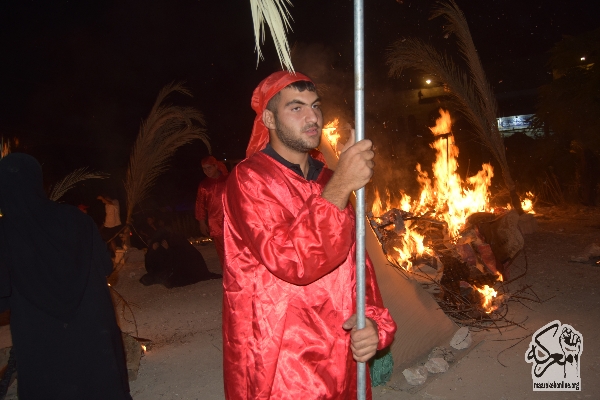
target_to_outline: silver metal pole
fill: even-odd
[[[354,23],[355,89],[355,133],[357,142],[364,139],[364,132],[365,128],[364,117],[364,42],[363,9],[363,0],[354,0]],[[365,190],[364,187],[356,191],[356,300],[357,328],[362,330],[365,326]],[[366,400],[366,367],[365,363],[359,362],[357,365],[357,400]]]

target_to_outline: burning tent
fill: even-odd
[[[464,325],[485,324],[498,318],[496,311],[501,305],[505,297],[503,281],[509,278],[509,266],[523,247],[523,237],[519,230],[519,214],[509,206],[495,209],[490,206],[489,188],[493,174],[492,165],[484,164],[479,172],[463,181],[457,173],[458,148],[452,135],[450,113],[440,110],[441,115],[434,128],[430,128],[436,139],[431,146],[436,152],[436,160],[433,166],[433,178],[417,164],[417,179],[421,186],[421,194],[415,199],[402,192],[395,202],[388,191],[384,200],[376,191],[372,207],[367,216],[370,227],[366,234],[366,247],[375,268],[379,285],[385,304],[399,325],[391,351],[396,367],[403,367],[429,352],[433,347],[446,345],[458,328],[454,321]],[[340,136],[336,120],[323,128],[325,140],[320,147],[330,168],[335,169],[337,161],[336,148]]]

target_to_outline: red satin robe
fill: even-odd
[[[350,334],[341,327],[355,311],[355,217],[351,205],[342,211],[320,196],[333,172],[324,167],[317,180],[310,182],[265,154],[259,152],[238,165],[229,177],[224,198],[226,266],[224,271],[223,338],[225,393],[227,399],[301,399],[356,399],[356,365],[350,349]],[[371,261],[367,260],[366,276],[367,316],[378,324],[380,349],[390,346],[397,326],[383,306]]]
[[[222,267],[224,264],[224,251],[223,228],[223,212],[222,197],[228,175],[221,174],[216,178],[207,177],[199,183],[195,207],[195,218],[199,221],[208,219],[209,233],[214,242]]]

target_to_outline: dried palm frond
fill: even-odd
[[[497,113],[497,103],[492,90],[488,82],[475,47],[464,15],[453,0],[446,3],[438,2],[438,7],[434,11],[431,18],[444,16],[447,22],[445,29],[447,34],[452,33],[456,35],[460,51],[468,69],[468,73],[463,72],[451,59],[423,41],[415,38],[404,39],[396,42],[388,53],[387,62],[390,67],[390,76],[399,76],[404,68],[412,68],[434,74],[447,85],[458,112],[462,114],[474,129],[476,134],[481,141],[490,151],[500,166],[505,184],[511,195],[511,201],[514,207],[520,210],[521,206],[508,166],[503,139],[498,129],[496,117]]]
[[[265,32],[264,25],[265,21],[269,27],[278,55],[282,67],[293,73],[294,71],[290,55],[290,48],[286,36],[286,32],[292,29],[288,19],[293,19],[285,3],[293,6],[290,0],[250,0],[253,21],[254,27],[255,43],[257,55],[257,62],[263,58],[260,47],[261,43],[264,44]]]
[[[101,172],[88,171],[88,167],[83,167],[73,171],[65,176],[58,182],[51,187],[48,198],[53,201],[58,201],[64,194],[78,183],[85,180],[92,179],[103,179],[108,178],[109,174]]]
[[[197,139],[202,140],[208,148],[210,153],[211,148],[204,127],[205,123],[202,113],[191,107],[183,107],[164,104],[165,98],[174,91],[192,97],[191,93],[179,83],[173,83],[166,86],[160,91],[156,101],[146,120],[142,122],[139,133],[131,153],[125,184],[127,203],[127,223],[131,225],[134,207],[146,198],[155,181],[168,167],[168,162],[178,148]]]

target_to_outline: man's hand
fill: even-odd
[[[200,220],[199,223],[200,231],[203,236],[208,237],[209,235],[209,230],[206,221],[202,220]]]
[[[368,183],[373,173],[374,161],[373,163],[374,153],[372,150],[372,142],[366,139],[354,144],[355,136],[354,130],[351,130],[351,137],[342,150],[336,170],[323,191],[322,197],[334,204],[342,211],[346,206],[350,195],[354,190],[360,189]]]
[[[367,317],[365,323],[365,328],[358,330],[356,325],[357,323],[357,317],[355,313],[347,320],[343,323],[343,329],[347,330],[351,330],[351,348],[354,360],[358,362],[366,362],[375,355],[378,345],[379,340],[378,335],[378,329],[376,323]]]

